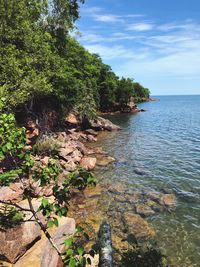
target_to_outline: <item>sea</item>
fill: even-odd
[[[155,229],[158,245],[164,255],[170,258],[176,267],[200,267],[200,95],[187,95],[182,96],[156,96],[157,101],[144,102],[137,106],[147,111],[133,114],[124,114],[108,116],[111,121],[121,126],[122,130],[117,132],[113,132],[106,135],[106,138],[102,138],[97,142],[117,161],[108,168],[99,171],[99,176],[102,182],[116,183],[120,183],[133,192],[138,188],[142,191],[147,191],[170,192],[176,195],[176,209],[172,211],[168,211],[162,212],[148,218],[148,223]]]

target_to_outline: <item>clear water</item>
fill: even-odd
[[[101,177],[103,181],[112,183],[119,182],[134,191],[136,187],[146,190],[160,190],[165,189],[172,190],[175,194],[177,198],[177,207],[175,211],[171,213],[168,212],[159,214],[150,218],[149,222],[154,228],[156,232],[158,243],[163,252],[178,266],[184,267],[195,266],[200,266],[200,96],[162,96],[158,102],[148,102],[138,105],[142,108],[149,111],[130,115],[125,115],[109,116],[110,119],[122,127],[122,131],[110,134],[98,141],[98,145],[103,146],[111,156],[115,157],[117,161],[107,169],[101,171]]]

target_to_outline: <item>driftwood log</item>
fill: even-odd
[[[113,253],[112,246],[111,233],[111,229],[110,225],[106,222],[103,222],[100,227],[99,232],[99,236],[100,252],[99,267],[113,267]]]

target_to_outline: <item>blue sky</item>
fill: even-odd
[[[86,0],[80,11],[81,18],[77,24],[81,36],[76,36],[79,42],[83,44],[90,52],[100,54],[106,64],[111,65],[112,69],[120,76],[129,77],[134,79],[150,89],[153,95],[180,94],[200,94],[200,0],[103,0],[99,1],[93,0]]]

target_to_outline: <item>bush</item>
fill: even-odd
[[[58,150],[59,150],[61,146],[59,142],[52,136],[43,136],[42,138],[38,139],[36,143],[33,148],[33,150],[35,154],[46,155],[58,155]]]

